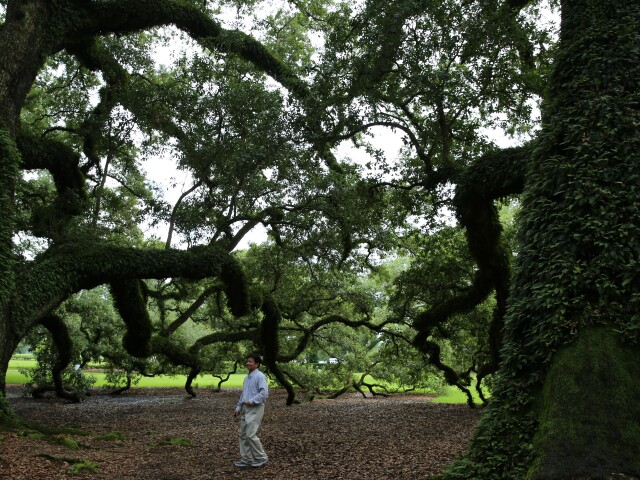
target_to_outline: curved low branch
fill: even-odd
[[[442,362],[440,346],[436,342],[426,341],[421,346],[421,350],[429,355],[429,362],[444,373],[445,379],[449,384],[458,388],[467,396],[467,403],[471,408],[475,408],[475,404],[470,390],[462,383],[459,375],[454,369]]]
[[[152,327],[146,303],[141,286],[141,280],[136,280],[124,279],[111,282],[110,289],[116,307],[127,327],[127,331],[123,339],[123,345],[126,351],[131,355],[137,357],[145,357],[150,354],[149,345],[152,333]]]
[[[87,197],[85,187],[85,178],[79,166],[79,155],[64,143],[45,137],[37,137],[23,130],[19,132],[16,142],[21,154],[22,162],[20,166],[23,170],[40,169],[45,169],[51,173],[56,189],[57,197],[50,207],[42,208],[34,212],[33,234],[47,238],[60,239],[69,220],[74,216],[80,213],[86,204]]]
[[[197,355],[188,350],[181,345],[174,342],[166,338],[156,336],[152,338],[151,345],[151,353],[163,355],[167,357],[174,366],[180,365],[188,367],[193,369],[198,368],[198,359]]]
[[[192,384],[193,380],[198,376],[202,369],[198,366],[194,366],[196,367],[192,367],[187,377],[185,385],[185,389],[192,397],[196,397],[196,393],[193,389]]]
[[[249,330],[230,332],[216,332],[199,338],[190,349],[191,353],[196,354],[205,346],[223,342],[236,343],[242,341],[257,341],[258,335],[257,329]]]
[[[215,246],[205,247],[195,247],[188,250],[162,249],[140,249],[114,246],[104,243],[87,241],[83,243],[68,243],[51,249],[28,265],[20,272],[16,283],[19,287],[14,300],[13,321],[17,328],[25,332],[71,294],[84,289],[90,289],[102,284],[124,279],[136,279],[181,277],[195,280],[215,276],[222,280],[230,311],[238,317],[249,312],[247,283],[240,265],[229,253]]]
[[[191,317],[206,301],[212,294],[220,290],[220,287],[216,285],[203,290],[195,301],[175,320],[170,324],[167,327],[162,333],[165,336],[169,336],[177,330],[182,325],[191,318]]]
[[[63,320],[56,315],[50,314],[42,319],[40,323],[50,332],[58,354],[58,358],[52,369],[53,387],[47,385],[36,387],[31,394],[36,397],[47,391],[54,390],[57,396],[71,401],[76,403],[80,401],[78,393],[74,391],[69,391],[64,388],[62,377],[63,370],[68,366],[71,361],[72,355],[72,341],[67,327]]]
[[[429,356],[430,363],[443,371],[448,382],[462,389],[472,405],[471,393],[460,383],[459,374],[441,361],[437,343],[428,340],[434,328],[443,325],[452,315],[469,312],[483,301],[495,290],[497,303],[490,329],[489,347],[490,351],[490,364],[481,367],[482,378],[497,369],[502,338],[502,329],[507,300],[510,275],[509,255],[501,243],[502,229],[494,203],[496,199],[523,192],[528,159],[535,145],[529,144],[524,146],[491,152],[481,157],[459,175],[454,204],[459,221],[466,231],[470,252],[479,267],[471,285],[463,294],[453,297],[417,316],[413,326],[417,332],[413,344]]]
[[[85,11],[81,22],[76,26],[75,37],[79,34],[97,35],[109,32],[116,33],[130,33],[154,27],[173,25],[185,32],[207,49],[235,54],[248,61],[266,73],[300,98],[306,96],[308,92],[307,85],[296,76],[294,72],[272,54],[259,42],[252,37],[239,31],[227,30],[203,11],[187,3],[174,0],[127,0],[126,2],[120,1],[85,2],[82,7]]]
[[[287,355],[279,355],[278,360],[282,362],[288,362],[293,360],[299,356],[305,349],[315,332],[325,326],[333,323],[337,323],[354,328],[361,327],[366,327],[373,331],[378,332],[382,331],[385,326],[396,322],[392,319],[387,320],[378,324],[373,324],[367,320],[350,320],[345,317],[338,315],[330,315],[316,322],[309,327],[299,327],[302,332],[302,336],[299,340],[295,350],[291,353]]]
[[[132,377],[130,372],[126,372],[126,381],[125,385],[111,392],[111,395],[119,395],[124,392],[130,390],[130,389],[132,385]]]
[[[215,392],[219,392],[221,391],[221,387],[224,382],[228,381],[231,375],[237,373],[237,371],[239,363],[240,362],[236,361],[232,370],[228,372],[227,372],[226,376],[219,375],[217,374],[213,374],[213,377],[218,379],[219,380],[217,385],[214,390]]]

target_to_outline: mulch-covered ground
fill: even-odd
[[[311,479],[420,479],[439,472],[455,457],[464,451],[480,414],[464,405],[432,404],[427,396],[399,395],[389,397],[363,398],[359,395],[346,395],[336,400],[317,400],[287,408],[283,392],[272,390],[259,435],[269,456],[269,463],[261,469],[238,469],[232,465],[238,458],[237,434],[238,424],[232,415],[239,392],[229,390],[218,393],[200,389],[196,398],[188,397],[182,389],[134,389],[116,397],[97,391],[81,404],[72,404],[56,399],[37,400],[21,397],[22,387],[9,386],[7,392],[13,409],[26,420],[50,427],[73,427],[92,432],[89,436],[66,435],[79,442],[80,449],[73,449],[50,441],[28,438],[18,433],[5,433],[0,443],[0,479],[47,479],[66,478],[164,480],[177,479]],[[71,459],[90,460],[98,466],[95,473],[82,472],[70,478],[68,474]],[[166,438],[189,440],[190,446],[160,444]],[[122,439],[100,438],[118,431]]]

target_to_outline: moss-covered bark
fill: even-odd
[[[520,244],[505,324],[503,358],[492,401],[478,428],[469,453],[449,470],[444,478],[466,479],[602,479],[618,474],[640,476],[640,446],[638,409],[629,403],[638,393],[637,379],[631,374],[638,366],[637,342],[640,329],[640,128],[640,3],[635,0],[568,0],[562,2],[561,38],[543,112],[543,127],[529,163],[520,218]]]
[[[147,29],[157,26],[173,24],[199,42],[206,48],[235,54],[247,60],[271,76],[299,97],[304,97],[308,93],[306,84],[300,80],[288,66],[273,55],[260,43],[250,36],[238,31],[227,30],[200,9],[185,2],[169,0],[129,0],[125,2],[94,2],[90,5],[86,5],[86,11],[79,10],[77,29],[89,36],[108,31],[119,33],[125,33]]]
[[[111,282],[110,289],[115,305],[122,318],[127,326],[127,331],[123,339],[123,345],[126,351],[131,355],[138,357],[147,357],[150,353],[150,342],[152,334],[152,326],[146,304],[146,299],[143,293],[140,280],[120,280]]]
[[[0,425],[9,420],[12,416],[4,397],[8,364],[12,354],[18,342],[9,320],[11,312],[10,299],[15,283],[15,266],[18,260],[14,257],[12,240],[15,222],[13,216],[13,194],[15,182],[18,174],[18,166],[20,162],[20,155],[10,135],[9,131],[0,125],[0,211],[4,212],[3,218],[0,222]]]
[[[56,306],[71,293],[121,279],[184,277],[192,279],[201,279],[207,277],[223,277],[224,289],[228,296],[230,308],[236,316],[248,313],[248,299],[246,283],[241,267],[225,250],[214,247],[200,247],[188,251],[172,250],[148,250],[114,246],[88,241],[82,243],[75,243],[52,249],[22,271],[17,280],[19,287],[15,293],[12,316],[16,329],[25,333],[48,311]]]
[[[636,347],[621,343],[621,336],[610,328],[592,327],[582,331],[575,342],[559,350],[549,371],[542,391],[535,402],[540,425],[533,440],[533,461],[526,480],[536,480],[581,477],[591,478],[600,477],[604,478],[612,473],[636,475],[640,470],[640,400],[640,383],[636,380],[640,367],[640,352]]]

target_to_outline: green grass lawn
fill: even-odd
[[[9,365],[6,382],[8,384],[24,384],[28,382],[27,377],[19,372],[20,369],[29,368],[35,368],[36,361],[26,356],[14,356]],[[141,378],[136,387],[146,388],[161,387],[184,387],[186,380],[186,375],[163,375],[150,378],[145,377]],[[437,403],[460,404],[466,403],[466,396],[457,387],[447,387],[443,394],[434,398],[433,401]],[[217,386],[219,380],[211,375],[201,375],[196,378],[193,383],[194,387],[208,388]],[[241,388],[246,374],[232,374],[227,382],[223,383],[222,388]],[[96,380],[93,386],[98,387],[106,386],[105,374],[100,372],[90,372],[89,375],[93,376]],[[478,404],[480,402],[473,389],[474,399]],[[415,393],[430,393],[421,391]]]
[[[467,402],[467,396],[459,388],[452,386],[448,386],[443,394],[433,399],[433,402],[437,403],[458,404],[462,404]],[[472,395],[475,403],[479,405],[482,403],[475,389],[475,385],[472,388]],[[487,396],[487,392],[484,392],[486,398]]]
[[[35,360],[20,358],[15,358],[10,361],[7,373],[7,384],[24,384],[28,382],[27,377],[20,372],[20,369],[30,368],[34,368],[36,364]],[[177,375],[173,376],[164,375],[150,378],[146,377],[142,377],[136,386],[139,387],[184,387],[186,380],[186,375]],[[217,386],[219,380],[211,375],[203,375],[196,378],[193,383],[194,386],[203,387],[210,387]],[[243,374],[232,374],[227,382],[223,383],[223,388],[241,388],[245,375]],[[87,373],[96,379],[94,386],[99,387],[107,385],[104,373],[98,372]]]
[[[6,384],[24,384],[28,381],[27,377],[22,374],[16,369],[9,367],[6,378]]]
[[[160,387],[184,387],[187,375],[174,375],[176,376],[163,375],[154,377],[144,377],[134,386],[147,388]],[[211,375],[200,375],[191,383],[195,387],[217,387],[219,380]],[[246,375],[242,374],[232,374],[227,382],[223,383],[222,388],[241,388],[244,379]],[[94,386],[99,387],[106,385],[105,374],[98,372],[90,373],[96,380]]]
[[[455,404],[463,404],[467,403],[467,397],[459,388],[452,386],[447,386],[432,400],[436,403]],[[475,382],[469,388],[471,389],[474,402],[479,405],[482,403],[475,389]],[[438,393],[431,389],[416,389],[410,393],[425,394],[431,394]],[[366,376],[365,380],[370,383],[380,383],[370,376]],[[394,385],[386,385],[393,392]],[[485,391],[485,397],[491,396]]]
[[[21,358],[15,359],[17,358],[13,358],[10,362],[9,365],[9,369],[15,369],[17,370],[23,368],[35,368],[36,364],[36,361],[32,359]]]

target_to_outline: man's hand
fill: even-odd
[[[240,411],[235,410],[233,415],[234,417],[238,417],[241,413]]]

